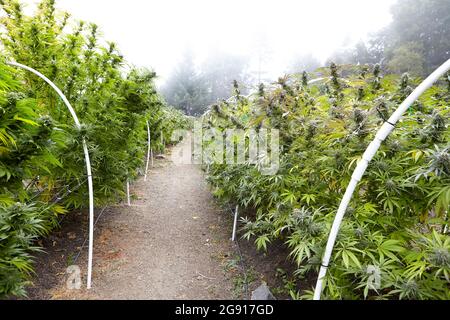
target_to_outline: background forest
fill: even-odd
[[[286,62],[285,69],[278,72],[294,73],[309,72],[323,66],[328,66],[332,61],[338,64],[379,64],[383,72],[387,73],[400,74],[406,72],[413,76],[426,76],[436,68],[444,61],[450,57],[450,6],[448,0],[399,0],[391,7],[392,21],[388,26],[353,45],[341,47],[323,61],[308,52],[308,48],[304,48],[305,52],[292,54],[290,60]],[[192,115],[202,114],[207,106],[219,100],[228,98],[232,93],[232,81],[236,79],[241,85],[241,90],[244,94],[255,90],[260,82],[269,83],[277,81],[264,74],[265,68],[274,62],[270,50],[262,41],[252,56],[244,56],[222,52],[213,52],[201,63],[197,63],[196,58],[193,53],[187,50],[171,75],[162,86],[162,93],[168,103]],[[335,21],[327,21],[332,29],[333,24],[339,24],[339,17],[335,17]],[[290,41],[303,41],[299,38]],[[256,64],[256,68],[251,68],[252,64]]]

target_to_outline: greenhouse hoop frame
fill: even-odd
[[[87,176],[88,181],[89,201],[89,238],[88,261],[87,286],[87,290],[91,288],[92,272],[93,248],[94,214],[94,203],[93,186],[92,173],[90,159],[86,140],[83,136],[82,142],[84,155],[85,159]],[[7,64],[11,66],[17,67],[28,71],[34,74],[42,79],[49,85],[50,85],[63,101],[72,116],[76,126],[79,129],[81,129],[81,125],[75,111],[66,97],[62,92],[52,81],[42,74],[36,70],[28,66],[12,61],[8,61]]]
[[[429,88],[443,75],[450,70],[450,59],[448,59],[422,82],[400,105],[394,112],[387,121],[385,121],[376,134],[374,138],[365,151],[352,174],[351,179],[348,185],[337,211],[327,242],[324,255],[321,264],[314,293],[314,300],[320,300],[322,289],[324,279],[326,275],[336,238],[345,213],[357,185],[361,179],[369,163],[378,150],[382,143],[393,130],[396,124],[407,109]]]

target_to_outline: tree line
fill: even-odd
[[[338,49],[324,62],[319,61],[315,56],[309,53],[295,54],[283,72],[290,73],[300,73],[304,71],[313,71],[320,67],[329,65],[333,62],[340,64],[380,64],[382,72],[398,74],[407,72],[412,76],[426,76],[446,60],[450,58],[450,5],[449,0],[399,0],[391,7],[392,21],[388,26],[350,47]],[[193,53],[187,50],[183,58],[172,73],[163,87],[162,92],[167,102],[172,105],[190,115],[199,115],[203,113],[207,106],[232,95],[234,79],[243,85],[242,93],[261,82],[270,82],[271,79],[261,78],[261,65],[256,72],[249,69],[253,57],[228,54],[220,52],[213,53],[201,66],[196,66]],[[261,59],[261,53],[255,59],[264,65],[270,63],[270,59]],[[271,53],[264,52],[263,56]]]

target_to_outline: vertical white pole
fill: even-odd
[[[151,150],[151,138],[150,133],[149,122],[147,121],[146,120],[147,128],[148,143],[147,154],[146,165],[145,170],[144,181],[148,180],[147,179],[147,175],[149,163],[150,154]]]
[[[165,148],[164,144],[164,140],[163,133],[161,130],[160,134],[161,138],[162,152],[163,153]]]
[[[130,197],[129,182],[129,180],[127,180],[126,189],[127,187],[127,202],[128,206],[131,206]]]
[[[231,240],[234,241],[235,241],[236,231],[237,226],[238,210],[238,205],[236,205],[234,219],[233,225],[232,236]]]
[[[90,160],[89,153],[85,139],[83,138],[82,145],[83,143],[83,150],[85,158],[87,177],[88,181],[89,203],[89,241],[88,264],[87,287],[89,290],[91,287],[92,270],[93,260],[93,246],[94,212],[94,205],[93,186],[91,165]],[[66,106],[71,114],[77,127],[77,128],[81,129],[81,125],[77,116],[73,108],[70,103],[66,97],[62,92],[52,81],[42,74],[36,70],[32,68],[22,64],[15,62],[7,62],[7,64],[13,66],[21,68],[31,72],[42,79],[53,88],[63,101]]]
[[[89,154],[86,141],[83,137],[83,148],[85,156],[86,167],[88,179],[89,204],[89,233],[88,256],[88,266],[87,285],[87,289],[91,288],[92,277],[93,259],[93,245],[94,233],[93,235],[94,229],[94,206],[93,185],[91,167]]]

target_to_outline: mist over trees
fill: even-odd
[[[218,51],[209,55],[205,62],[201,64],[201,77],[207,86],[208,92],[207,99],[208,103],[213,103],[217,101],[215,100],[228,98],[232,94],[233,86],[233,81],[235,80],[242,84],[246,84],[252,82],[252,76],[249,72],[249,57],[245,56],[234,55]]]
[[[310,53],[306,53],[308,54],[301,54],[295,55],[295,56],[291,61],[286,70],[287,73],[299,73],[305,71],[310,72],[322,66],[321,62],[312,54]]]
[[[420,65],[423,69],[423,73],[429,73],[450,57],[450,0],[400,0],[392,7],[393,21],[388,30],[386,50],[386,56],[390,63],[390,69],[393,71],[406,71],[402,65],[396,62],[403,58],[411,61],[411,65],[416,64]]]
[[[391,7],[392,22],[383,30],[370,36],[367,41],[361,41],[351,49],[338,50],[327,60],[339,63],[380,63],[388,72],[399,73],[407,72],[417,76],[423,76],[431,72],[450,57],[450,0],[399,0]]]
[[[234,80],[242,84],[251,82],[251,75],[248,70],[249,62],[248,57],[223,53],[225,52],[216,51],[211,54],[198,66],[195,64],[193,55],[190,51],[186,51],[180,63],[175,69],[161,90],[167,102],[190,115],[201,115],[209,105],[219,100],[228,98],[232,93]],[[242,91],[245,92],[245,86]]]
[[[197,69],[195,68],[194,59],[192,52],[188,50],[184,54],[180,63],[176,66],[171,75],[162,89],[162,92],[167,103],[181,110],[186,114],[191,115],[195,115],[199,109],[203,107],[206,101],[207,88]]]
[[[374,64],[379,63],[385,72],[398,73],[407,72],[413,76],[426,76],[446,60],[450,58],[450,0],[398,0],[391,8],[392,21],[388,26],[351,46],[338,49],[324,61],[320,61],[313,54],[305,52],[293,53],[291,59],[287,61],[284,70],[280,69],[279,76],[283,73],[299,73],[305,71],[311,72],[319,67],[328,65],[332,62],[339,64]],[[188,115],[198,115],[203,113],[207,106],[220,100],[228,98],[232,93],[233,81],[237,80],[242,85],[241,92],[245,93],[246,88],[257,86],[259,82],[267,83],[275,80],[270,78],[266,71],[272,62],[270,42],[263,33],[254,36],[253,43],[253,49],[250,56],[243,56],[235,55],[216,50],[209,55],[200,65],[195,65],[192,53],[186,52],[181,62],[175,69],[161,90],[168,103],[182,110]]]

